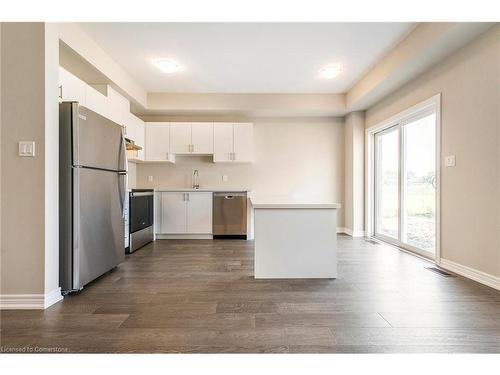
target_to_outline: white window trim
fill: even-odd
[[[432,97],[413,106],[365,130],[365,136],[365,209],[366,234],[369,238],[374,236],[374,173],[374,142],[375,134],[407,120],[413,116],[427,109],[434,109],[436,113],[436,245],[434,261],[439,266],[441,262],[441,237],[440,233],[441,221],[440,207],[441,187],[440,165],[441,163],[441,92]]]

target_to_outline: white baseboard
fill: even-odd
[[[213,235],[211,234],[156,234],[155,239],[159,240],[164,239],[213,239]]]
[[[60,287],[59,287],[45,294],[44,303],[44,307],[45,309],[62,300],[63,298]]]
[[[364,237],[366,232],[358,230],[354,231],[348,228],[342,227],[338,227],[337,229],[337,233],[341,233],[346,234],[352,237]]]
[[[63,299],[60,288],[58,288],[46,294],[10,294],[0,295],[0,310],[22,310],[30,309],[42,310],[47,308]]]
[[[365,236],[365,232],[360,230],[353,230],[349,228],[342,228],[344,229],[344,233],[352,237],[363,237]]]
[[[452,261],[441,258],[440,263],[440,267],[460,275],[468,278],[495,289],[500,290],[500,278],[484,272],[476,270],[472,268],[456,263]]]
[[[43,294],[5,294],[0,296],[0,309],[4,310],[11,309],[44,309],[44,305],[45,295]]]

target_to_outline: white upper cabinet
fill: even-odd
[[[232,162],[233,144],[233,123],[214,123],[214,151],[213,162]]]
[[[63,101],[77,101],[81,105],[85,106],[86,100],[86,83],[63,68],[59,66],[59,98]]]
[[[213,154],[214,150],[214,146],[213,142],[214,140],[214,136],[213,123],[198,123],[191,123],[191,154]]]
[[[213,154],[213,123],[174,123],[170,123],[170,138],[171,152],[175,154],[195,154],[200,155]]]
[[[112,87],[108,86],[107,91],[108,105],[109,109],[108,111],[110,119],[118,124],[123,126],[125,123],[127,114],[130,113],[130,105],[129,101],[115,90]]]
[[[107,96],[98,91],[94,88],[86,84],[86,102],[85,106],[91,110],[107,118],[110,118],[110,108]]]
[[[170,141],[171,151],[175,154],[189,154],[191,151],[191,127],[189,123],[170,123]]]
[[[143,150],[128,152],[129,159],[137,161],[160,161],[175,162],[175,155],[213,155],[213,162],[253,162],[253,123],[171,122],[145,123],[130,112],[130,101],[109,85],[92,87],[62,67],[59,67],[59,95],[61,101],[75,101],[95,112],[123,126],[125,137],[130,139]],[[107,92],[107,96],[100,92]]]
[[[136,151],[132,151],[128,152],[129,159],[144,161],[145,135],[145,126],[143,121],[132,114],[128,113],[125,117],[124,126],[125,124],[125,137],[133,141],[138,146],[142,147],[142,150]]]
[[[170,124],[165,122],[157,122],[153,123],[145,123],[145,161],[164,161],[175,162],[175,155],[170,152]]]
[[[214,162],[253,162],[253,123],[216,123],[214,126]]]

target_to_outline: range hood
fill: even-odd
[[[142,150],[142,147],[134,144],[136,143],[128,138],[125,138],[126,148],[127,151],[137,151]]]

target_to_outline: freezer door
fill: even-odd
[[[75,199],[74,216],[74,225],[73,288],[78,289],[116,266],[124,260],[124,223],[123,212],[124,196],[123,192],[125,175],[119,173],[85,168],[74,168],[74,195]]]
[[[73,165],[118,171],[125,171],[127,167],[126,153],[124,139],[122,133],[122,127],[110,120],[76,103],[73,103]]]

